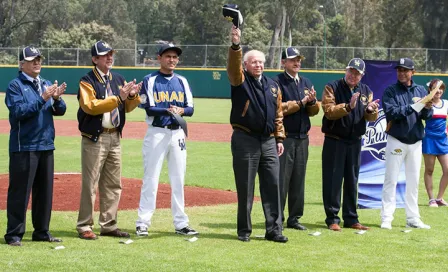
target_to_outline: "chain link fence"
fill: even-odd
[[[413,58],[418,72],[427,72],[448,73],[448,50],[439,49],[393,48],[374,48],[342,47],[296,46],[306,58],[302,63],[302,69],[327,70],[343,70],[350,59],[356,57],[373,60],[397,60],[403,57]],[[178,67],[224,68],[226,64],[228,45],[181,45],[183,52]],[[135,49],[116,49],[115,66],[129,66],[134,67],[139,66],[158,67],[157,54],[160,44],[135,44]],[[90,49],[68,48],[40,48],[45,58],[43,64],[55,66],[91,66],[91,60]],[[264,47],[255,49],[265,52],[267,59],[264,69],[275,69],[280,68],[280,57],[281,51],[279,47],[272,48]],[[17,65],[21,48],[0,48],[0,65]],[[254,49],[249,46],[243,46],[243,51]]]

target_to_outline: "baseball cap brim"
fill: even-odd
[[[347,66],[346,69],[348,69],[352,68],[358,71],[359,73],[364,74],[365,72],[361,70],[356,67],[352,66]]]
[[[172,46],[174,47],[168,47],[163,49],[159,51],[158,55],[160,55],[160,56],[167,51],[171,50],[176,52],[179,57],[182,53],[182,50],[178,47]]]
[[[111,50],[106,51],[99,53],[97,53],[97,56],[102,56],[106,55],[110,52],[112,52],[114,55],[117,51],[113,49]]]
[[[22,59],[26,61],[30,61],[34,60],[34,59],[39,57],[39,58],[43,59],[45,58],[41,55],[39,54],[37,55],[24,58]]]
[[[414,70],[414,68],[412,67],[407,66],[403,65],[399,65],[401,64],[397,65],[394,67],[394,69],[403,68],[410,70]]]
[[[282,59],[292,59],[297,58],[304,59],[306,58],[302,55],[297,55],[293,56],[289,56]]]

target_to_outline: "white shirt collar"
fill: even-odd
[[[30,76],[24,72],[22,70],[22,73],[27,79],[28,80],[31,82],[35,82],[34,81],[36,78],[40,84],[41,79],[40,81],[40,77],[39,75],[35,78],[34,78]]]
[[[284,72],[291,78],[295,80],[297,80],[297,82],[300,82],[300,78],[299,78],[298,74],[294,77],[291,75],[286,71]]]
[[[107,75],[108,75],[109,77],[110,73],[109,71],[108,74],[103,73],[101,70],[96,67],[95,68],[104,80],[104,76]]]

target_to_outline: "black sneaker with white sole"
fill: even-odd
[[[141,237],[144,236],[148,236],[148,228],[144,226],[140,226],[136,227],[136,235]]]
[[[177,229],[174,231],[178,234],[185,235],[198,235],[199,233],[190,227],[188,226],[185,227],[181,229]]]

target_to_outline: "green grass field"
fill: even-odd
[[[254,236],[264,235],[264,219],[260,201],[256,202],[252,214],[254,228],[251,243],[240,243],[236,238],[236,204],[187,208],[191,223],[201,234],[196,242],[185,241],[183,237],[174,234],[170,209],[158,209],[154,215],[149,237],[141,238],[131,235],[134,243],[127,245],[119,244],[119,239],[101,237],[95,241],[79,240],[75,229],[77,212],[54,212],[51,223],[51,230],[54,236],[62,238],[65,249],[56,251],[53,244],[31,242],[31,215],[29,214],[23,248],[12,248],[0,241],[0,266],[3,271],[234,271],[446,271],[448,265],[445,259],[447,253],[448,231],[445,224],[448,208],[429,208],[422,181],[420,185],[420,211],[424,222],[432,226],[430,230],[413,230],[409,233],[404,233],[405,217],[403,208],[397,210],[391,231],[379,229],[380,218],[379,210],[359,210],[360,222],[373,228],[362,236],[349,229],[344,229],[340,234],[326,229],[321,193],[321,147],[310,147],[310,157],[308,163],[306,187],[305,212],[301,222],[310,229],[304,232],[287,229],[283,232],[290,239],[287,244],[279,244],[265,241]],[[235,190],[231,162],[230,143],[188,142],[187,185],[192,185],[229,190]],[[80,172],[80,137],[56,137],[55,166],[57,172]],[[123,177],[142,178],[141,140],[122,139]],[[196,99],[196,120],[227,123],[229,102],[225,100]],[[135,210],[119,211],[119,227],[133,233],[137,214]],[[8,134],[0,136],[0,173],[8,173]],[[6,230],[6,211],[0,211],[0,229]],[[207,116],[212,112],[225,116],[218,122]],[[160,182],[168,182],[167,169],[163,169]],[[0,118],[8,118],[1,106]],[[438,165],[434,177],[440,177],[441,171]],[[323,233],[316,237],[307,235],[316,231]],[[65,117],[73,120],[75,110]],[[69,109],[75,101],[69,101]],[[438,188],[438,179],[433,187]]]
[[[231,104],[230,99],[216,99],[194,98],[194,105],[195,111],[193,116],[187,118],[188,122],[207,123],[219,123],[224,124],[229,123]],[[75,95],[64,95],[63,97],[67,104],[67,111],[65,115],[57,118],[64,120],[76,120],[76,114],[79,107],[78,102]],[[127,115],[127,121],[144,121],[145,115],[143,111],[139,109],[137,109]],[[5,94],[0,92],[0,99],[3,103],[0,103],[0,119],[8,119],[8,110],[4,103]],[[320,110],[319,114],[311,118],[311,122],[313,126],[321,126],[322,118],[322,113]]]

